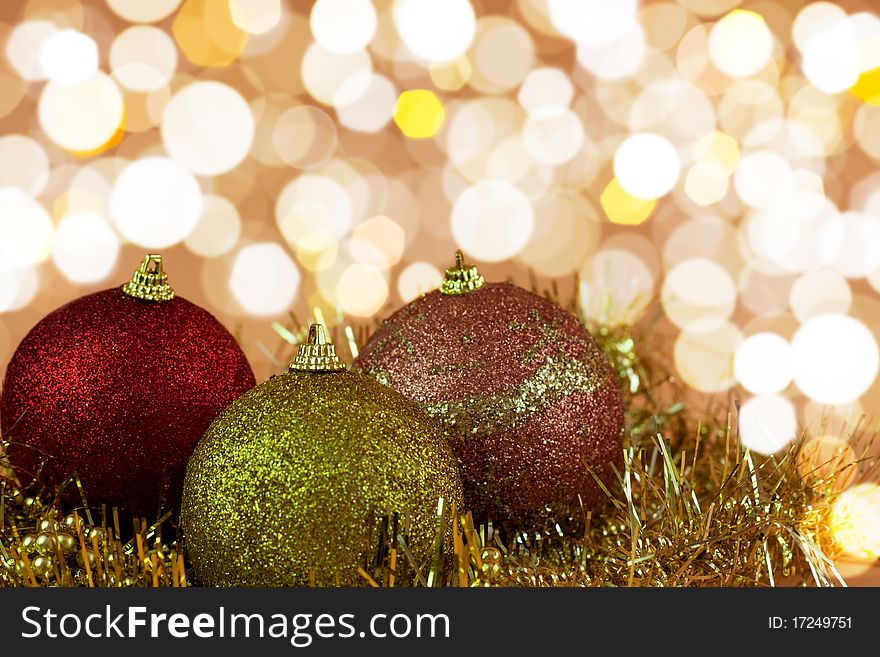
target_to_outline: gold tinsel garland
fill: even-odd
[[[812,472],[798,466],[804,442],[793,445],[786,454],[768,457],[751,454],[739,445],[733,412],[722,413],[722,418],[688,418],[678,396],[678,383],[644,353],[652,353],[630,327],[593,327],[619,375],[627,407],[627,435],[622,469],[604,504],[585,513],[585,533],[572,537],[551,526],[544,532],[503,535],[491,526],[475,527],[470,514],[451,509],[438,508],[438,538],[453,522],[452,545],[437,541],[435,558],[414,577],[418,586],[771,586],[779,584],[834,586],[845,584],[832,563],[837,553],[827,516],[841,489],[839,480],[852,474],[820,463]],[[67,485],[78,486],[84,504],[76,509],[63,509],[59,492],[21,488],[8,470],[0,470],[0,586],[188,586],[192,578],[176,535],[176,519],[168,512],[151,525],[139,518],[121,523],[116,509],[88,509],[86,495],[75,476]],[[393,587],[394,573],[404,566],[412,568],[404,535],[394,517],[381,522],[376,553],[358,569],[367,584]]]

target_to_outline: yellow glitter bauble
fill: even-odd
[[[398,519],[398,533],[403,534],[413,561],[427,572],[434,554],[439,498],[448,507],[462,508],[462,492],[455,459],[439,428],[417,405],[367,376],[345,371],[317,324],[286,374],[274,377],[245,394],[226,409],[209,428],[190,459],[185,480],[181,520],[190,560],[201,583],[218,586],[302,586],[314,583],[362,585],[368,582],[358,571],[359,566],[370,572],[381,534],[380,527],[389,517]],[[397,567],[406,571],[408,558],[401,549]],[[394,547],[399,549],[394,536],[384,536]]]

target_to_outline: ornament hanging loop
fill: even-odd
[[[168,278],[162,266],[162,256],[158,254],[147,254],[141,263],[128,282],[122,286],[122,292],[131,297],[142,300],[156,302],[170,301],[174,298],[175,294],[168,282]]]
[[[455,255],[456,265],[454,269],[447,269],[445,278],[440,287],[440,293],[446,295],[459,295],[468,293],[476,290],[480,288],[484,285],[485,281],[484,277],[480,274],[476,266],[469,266],[465,263],[463,254],[461,250],[457,250]]]
[[[335,372],[345,370],[345,366],[338,357],[335,351],[335,345],[327,339],[324,327],[320,324],[311,324],[309,330],[307,341],[301,344],[297,354],[289,366],[288,372]]]

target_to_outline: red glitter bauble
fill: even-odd
[[[117,506],[135,514],[153,516],[159,508],[178,505],[187,460],[208,426],[227,405],[256,384],[252,370],[233,336],[207,311],[177,296],[160,302],[138,299],[116,288],[82,297],[50,313],[27,334],[9,362],[0,403],[0,417],[5,437],[11,441],[7,455],[24,483],[38,474],[40,482],[55,487],[75,472],[80,476],[89,504]]]
[[[600,347],[575,317],[547,299],[510,284],[483,284],[480,276],[478,289],[444,294],[437,290],[417,299],[388,318],[363,347],[355,366],[420,403],[430,414],[444,422],[452,447],[461,462],[466,505],[480,519],[523,521],[540,517],[562,520],[581,517],[580,508],[593,506],[604,496],[589,470],[608,483],[613,477],[612,464],[620,458],[623,426],[623,408],[616,376]]]

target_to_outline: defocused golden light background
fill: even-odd
[[[880,23],[875,2],[778,0],[194,0],[21,0],[0,6],[0,371],[24,333],[48,311],[84,293],[123,282],[146,250],[161,249],[177,291],[214,312],[238,334],[260,380],[283,367],[284,336],[313,317],[329,323],[339,343],[350,344],[345,326],[364,326],[436,285],[459,247],[492,279],[532,280],[579,300],[587,317],[613,324],[647,321],[667,340],[670,363],[695,393],[741,400],[741,439],[754,450],[771,454],[805,431],[819,456],[852,460],[859,436],[875,431],[880,413]],[[834,516],[855,552],[876,554],[876,536],[859,535],[855,515],[879,512],[870,491],[853,489]]]

